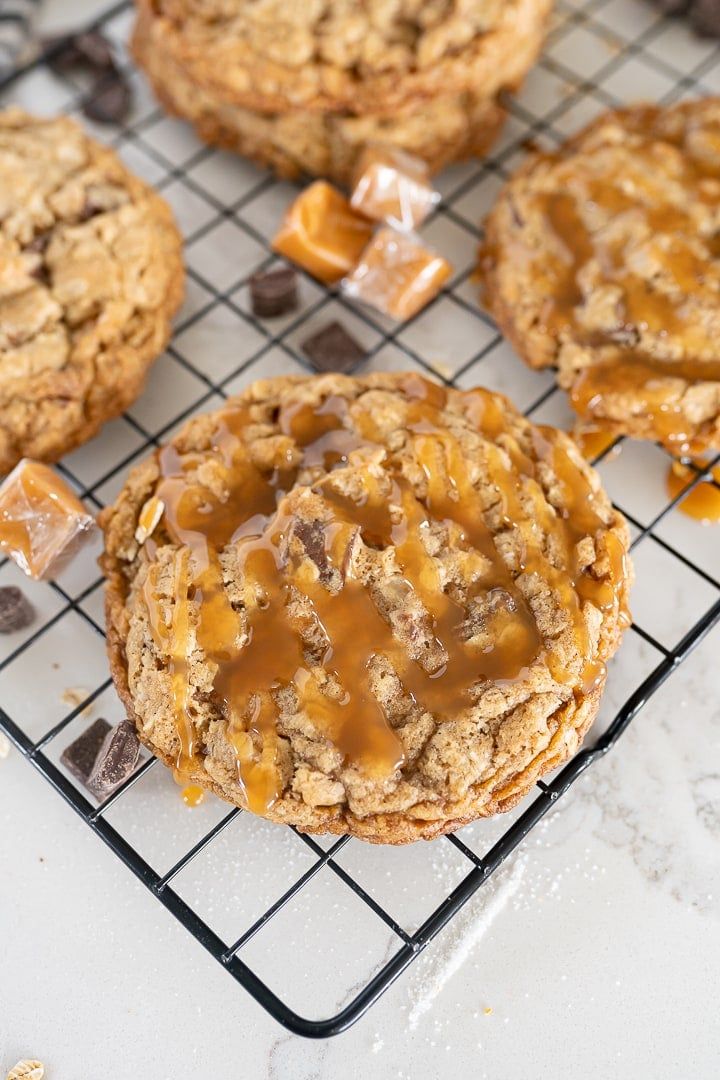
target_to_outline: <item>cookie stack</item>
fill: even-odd
[[[424,159],[433,170],[467,156],[486,153],[505,118],[497,97],[503,89],[517,87],[535,60],[542,42],[552,0],[347,0],[314,0],[290,4],[275,0],[138,0],[139,12],[133,39],[134,56],[147,72],[159,98],[169,110],[191,121],[205,141],[231,148],[290,177],[305,173],[348,181],[361,148],[370,142],[403,148]]]

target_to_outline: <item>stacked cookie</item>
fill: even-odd
[[[133,40],[133,50],[166,108],[192,122],[204,140],[234,149],[290,177],[305,173],[347,181],[363,145],[378,142],[407,150],[424,159],[433,170],[467,156],[486,152],[505,118],[497,97],[503,89],[517,87],[534,62],[542,42],[552,0],[397,0],[318,0],[289,4],[274,0],[202,0],[138,0],[139,13]]]

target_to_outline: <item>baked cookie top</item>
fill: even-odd
[[[500,87],[524,76],[528,65],[523,42],[528,41],[537,51],[552,0],[347,0],[309,0],[303,3],[288,3],[283,0],[139,0],[140,15],[160,20],[158,41],[198,82],[224,99],[257,110],[283,110],[292,105],[325,110],[388,112],[414,98],[487,85],[488,98]]]
[[[336,375],[259,381],[217,413],[193,420],[162,450],[132,472],[115,505],[103,512],[109,648],[114,679],[141,737],[166,763],[239,805],[310,831],[350,832],[375,841],[406,842],[511,806],[539,776],[573,751],[596,712],[608,657],[615,651],[626,622],[628,531],[572,440],[556,430],[532,426],[503,398],[485,391],[448,391],[411,373],[353,378]]]
[[[114,153],[89,139],[75,122],[66,118],[36,119],[15,108],[0,112],[0,474],[10,469],[22,455],[50,461],[89,438],[105,420],[122,411],[139,393],[147,366],[163,348],[169,332],[169,320],[182,298],[181,240],[167,205],[145,184],[128,172]]]
[[[554,153],[534,155],[508,183],[486,222],[486,246],[481,258],[488,306],[523,358],[532,366],[557,365],[559,382],[570,391],[572,403],[582,419],[598,422],[614,431],[659,440],[677,454],[720,448],[720,99],[708,98],[664,108],[642,105],[604,115]]]

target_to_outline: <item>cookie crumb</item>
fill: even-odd
[[[16,1064],[7,1074],[6,1080],[43,1080],[45,1073],[44,1066],[39,1060],[23,1059]]]
[[[66,704],[76,708],[89,697],[91,691],[87,688],[78,686],[66,688],[63,692],[61,696],[62,701]],[[88,715],[92,712],[93,707],[92,702],[79,712],[80,717]]]

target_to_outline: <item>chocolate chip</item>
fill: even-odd
[[[35,610],[20,588],[13,586],[2,586],[0,590],[0,633],[10,633],[24,628],[32,623],[35,617]]]
[[[332,568],[328,561],[325,542],[325,534],[323,523],[319,520],[310,521],[297,518],[293,524],[293,534],[301,543],[308,557],[318,569],[320,580],[327,584],[332,577]]]
[[[250,292],[253,315],[266,318],[278,316],[294,310],[298,307],[297,273],[288,266],[269,271],[259,271],[250,278]]]
[[[360,362],[366,355],[365,351],[338,321],[334,321],[302,343],[301,348],[316,370],[322,372],[348,372]]]
[[[140,746],[134,726],[126,720],[117,725],[108,732],[101,746],[91,773],[87,781],[87,786],[99,801],[105,799],[126,779],[131,775],[138,761]]]
[[[119,72],[115,72],[112,76],[104,76],[92,87],[82,106],[84,115],[90,119],[102,123],[123,123],[128,117],[131,105],[131,93],[129,85],[123,75]]]
[[[697,33],[709,37],[720,37],[720,0],[694,0],[690,10],[690,20]]]
[[[61,762],[83,785],[87,785],[88,779],[92,771],[103,743],[111,728],[109,723],[104,719],[98,718],[76,739],[65,748],[60,757]]]

